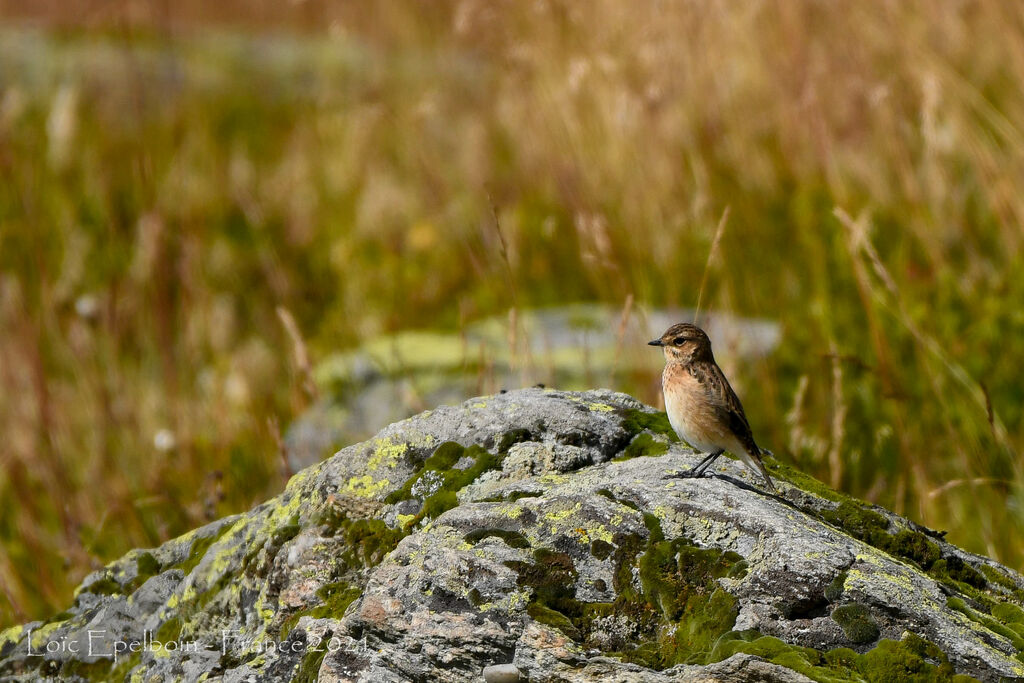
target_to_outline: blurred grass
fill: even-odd
[[[947,530],[952,541],[1020,568],[1024,563],[1021,465],[1024,337],[1024,199],[1024,14],[1017,4],[990,0],[939,4],[805,2],[524,4],[465,1],[439,3],[347,4],[328,19],[306,9],[294,33],[166,28],[164,14],[148,25],[0,29],[0,545],[0,625],[57,612],[85,572],[134,546],[155,544],[213,517],[244,509],[281,489],[283,478],[272,419],[285,425],[307,402],[276,307],[291,311],[315,358],[386,330],[448,328],[510,309],[590,299],[620,305],[631,294],[639,306],[693,306],[717,222],[731,210],[703,300],[705,307],[779,319],[784,326],[784,348],[734,378],[760,442],[828,483]],[[656,377],[621,387],[657,403]]]

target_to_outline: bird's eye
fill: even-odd
[[[678,346],[683,344],[686,340],[686,338],[682,337],[676,337],[673,343]]]

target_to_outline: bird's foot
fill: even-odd
[[[681,472],[674,472],[667,475],[671,478],[698,478],[702,477],[704,473],[703,469],[697,470],[699,468],[695,467]]]

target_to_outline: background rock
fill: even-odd
[[[1002,566],[949,545],[937,534],[882,509],[848,498],[779,463],[769,465],[783,495],[770,496],[734,461],[724,460],[711,477],[695,480],[672,476],[697,462],[691,451],[673,440],[664,417],[623,394],[529,389],[476,399],[404,420],[296,475],[281,495],[245,514],[226,518],[151,550],[136,550],[85,579],[70,609],[45,623],[35,622],[0,632],[0,674],[5,680],[74,679],[208,680],[481,681],[484,666],[512,663],[526,680],[743,681],[864,680],[878,675],[945,681],[962,674],[986,681],[1024,676],[1024,578]]]
[[[662,355],[647,349],[644,344],[678,321],[694,319],[694,311],[675,309],[633,311],[623,319],[623,309],[597,304],[574,305],[521,311],[512,321],[506,316],[488,318],[466,326],[462,333],[418,331],[378,337],[356,350],[334,354],[323,360],[315,370],[318,386],[325,388],[325,394],[315,406],[294,422],[284,437],[293,472],[322,460],[343,444],[365,439],[384,426],[436,405],[456,403],[482,393],[495,393],[504,388],[543,384],[568,389],[606,386],[639,389],[632,377],[660,377]],[[707,313],[701,318],[727,371],[733,361],[767,355],[778,345],[781,335],[780,325],[773,321]]]

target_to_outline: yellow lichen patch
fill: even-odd
[[[576,503],[576,504],[568,508],[548,513],[545,516],[546,519],[553,522],[559,522],[567,519],[580,511],[582,507],[582,503]],[[550,527],[550,533],[555,536],[558,532],[558,528],[555,524]]]
[[[219,552],[217,552],[211,564],[210,571],[210,576],[219,577],[232,570],[234,562],[234,547],[229,547]]]
[[[564,475],[552,472],[548,472],[540,477],[540,482],[543,483],[562,484],[568,482],[568,477]]]
[[[187,603],[191,602],[197,598],[198,593],[194,586],[195,585],[188,585],[182,593],[180,598],[181,602]]]
[[[857,581],[867,584],[874,582],[883,581],[896,585],[909,590],[913,590],[913,583],[908,576],[900,574],[894,574],[887,572],[881,572],[869,574],[855,568],[848,569],[847,584]],[[859,555],[857,560],[861,559]]]
[[[404,528],[411,522],[416,519],[416,515],[412,514],[397,514],[396,519],[400,528]]]
[[[37,629],[31,631],[30,642],[32,650],[40,650],[44,649],[50,635],[58,629],[65,621],[56,621],[42,626]]]
[[[606,404],[593,402],[589,402],[585,404],[591,411],[600,412],[612,412],[616,409],[614,407]]]
[[[369,471],[375,471],[382,466],[393,468],[397,465],[399,458],[407,452],[409,447],[408,443],[402,442],[396,443],[390,438],[383,438],[375,441],[375,448],[367,462],[366,466]]]
[[[508,595],[508,611],[510,612],[514,610],[521,603],[526,599],[526,595],[522,592],[514,591]]]
[[[9,643],[15,643],[20,639],[24,629],[21,625],[8,628],[0,632],[0,650],[5,645]]]
[[[603,524],[597,524],[589,528],[578,528],[574,529],[581,544],[588,545],[595,540],[600,540],[608,543],[612,543],[613,535]]]
[[[603,541],[608,543],[612,543],[614,536],[607,528],[604,524],[599,524],[590,530],[590,534],[593,539]]]
[[[522,506],[516,504],[508,503],[498,507],[496,511],[497,513],[510,519],[517,519],[523,514],[524,510]]]
[[[276,610],[265,603],[263,591],[258,595],[254,606],[255,606],[257,612],[266,624],[268,622],[276,615]]]
[[[866,546],[862,548],[866,551],[856,554],[856,561],[880,567],[885,567],[890,559],[888,555],[882,553],[871,546]]]
[[[486,402],[478,402],[473,404],[472,403],[472,407],[477,409],[486,408],[487,406]]]
[[[572,507],[547,513],[544,517],[550,521],[560,521],[580,511],[582,507],[582,503],[577,502]]]
[[[371,475],[365,475],[350,478],[347,483],[345,489],[346,493],[357,497],[366,498],[373,498],[384,492],[390,485],[390,481],[386,479],[375,480]]]
[[[311,476],[313,472],[318,470],[318,467],[309,467],[298,472],[291,477],[284,488],[293,490],[301,486],[303,482]]]
[[[477,606],[477,610],[483,612],[500,608],[502,612],[510,613],[516,610],[517,607],[528,600],[528,594],[518,591],[513,591],[497,602],[485,602]]]

